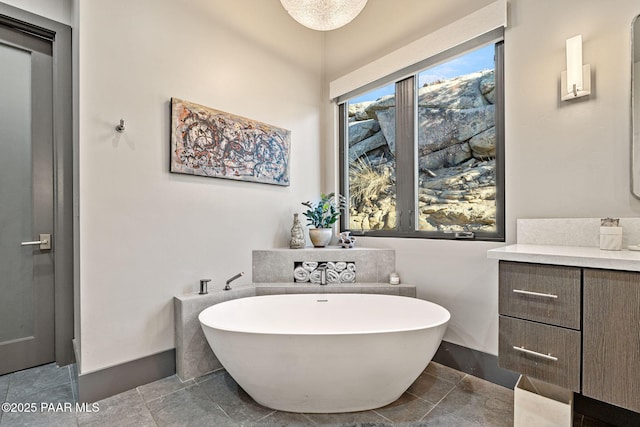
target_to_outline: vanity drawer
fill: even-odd
[[[525,375],[578,392],[580,392],[581,332],[573,330],[499,315],[499,352],[498,359],[500,367],[521,373]]]
[[[580,330],[581,322],[581,268],[550,265],[544,265],[502,261],[499,265],[499,314]]]

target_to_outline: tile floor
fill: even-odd
[[[225,371],[221,370],[193,380],[182,382],[174,375],[97,402],[97,408],[88,407],[93,411],[75,411],[76,394],[69,367],[59,368],[52,364],[0,376],[0,402],[35,404],[34,412],[0,412],[0,427],[19,426],[110,426],[142,427],[151,426],[333,426],[347,427],[428,426],[513,426],[513,391],[452,369],[432,362],[403,396],[395,402],[383,408],[355,413],[335,414],[301,414],[276,411],[258,405],[245,393]],[[600,423],[576,415],[574,427],[602,427]]]

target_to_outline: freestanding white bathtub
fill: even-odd
[[[284,295],[249,297],[225,302],[209,307],[200,313],[199,319],[209,344],[226,370],[251,397],[263,406],[290,412],[324,413],[360,411],[380,407],[397,400],[426,367],[435,353],[443,337],[450,315],[447,310],[436,304],[415,298],[370,294],[288,294]]]

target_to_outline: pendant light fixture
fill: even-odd
[[[287,12],[299,23],[309,28],[320,31],[327,31],[339,28],[350,22],[360,13],[367,3],[367,0],[279,0]]]

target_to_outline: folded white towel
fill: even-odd
[[[316,262],[303,262],[302,265],[302,267],[306,270],[310,272],[315,270],[318,266],[318,263]]]
[[[346,270],[342,270],[339,275],[339,279],[341,283],[354,283],[356,278],[356,275],[354,271]]]
[[[309,275],[310,277],[309,271],[308,271],[302,267],[298,267],[294,269],[294,278],[296,282],[308,282],[309,280]]]

